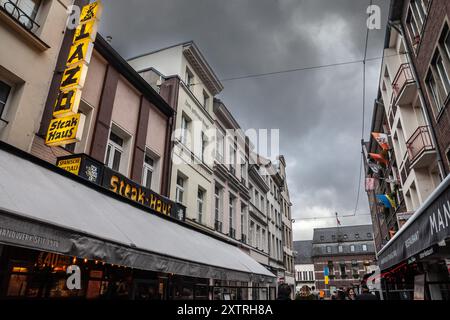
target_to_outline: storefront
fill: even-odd
[[[237,247],[189,227],[175,218],[154,211],[148,207],[105,188],[62,170],[4,144],[0,144],[0,262],[1,281],[0,298],[16,297],[39,298],[67,298],[98,299],[113,295],[118,298],[133,299],[254,299],[250,292],[255,288],[263,288],[268,293],[276,287],[275,276]],[[68,277],[66,271],[69,265],[76,265],[80,267],[82,278],[81,290],[68,290],[65,285]]]
[[[380,276],[384,299],[450,300],[450,279],[449,275],[450,243],[450,175],[441,184],[382,250],[377,254],[381,272]]]

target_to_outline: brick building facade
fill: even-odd
[[[371,225],[366,225],[362,226],[354,226],[314,229],[312,256],[317,290],[324,291],[328,298],[337,288],[360,287],[361,282],[366,274],[369,274],[376,269],[375,254],[375,250],[373,236],[373,230]],[[325,269],[328,269],[329,277],[328,284],[325,280]]]

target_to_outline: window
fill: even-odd
[[[348,235],[346,234],[345,233],[343,237],[345,241],[346,240],[348,239]]]
[[[176,192],[176,201],[179,203],[183,203],[184,198],[185,186],[185,180],[183,177],[179,176],[177,177]]]
[[[180,139],[182,144],[185,145],[187,145],[188,140],[189,128],[189,122],[190,122],[183,114],[181,121],[181,135]]]
[[[433,108],[435,112],[435,117],[439,114],[442,109],[443,105],[443,101],[444,99],[442,94],[438,86],[433,74],[430,70],[428,75],[426,79],[426,83],[429,95],[432,101]]]
[[[338,247],[338,251],[339,253],[343,253],[343,246],[341,245],[339,246]]]
[[[259,193],[255,188],[255,205],[259,210],[260,208],[260,202]]]
[[[262,233],[262,245],[261,249],[264,251],[266,251],[266,232],[263,228]]]
[[[229,200],[229,225],[230,233],[229,231],[230,237],[235,237],[234,220],[235,209],[234,208],[235,203],[235,199],[230,193]]]
[[[201,223],[202,223],[203,216],[204,210],[204,197],[205,191],[199,187],[198,190],[197,200],[198,222]]]
[[[154,161],[150,156],[146,154],[145,157],[144,161],[143,174],[143,180],[144,186],[150,189],[152,189],[152,182],[154,171]]]
[[[313,281],[314,279],[314,272],[313,271],[309,271],[309,275],[310,281]]]
[[[201,132],[201,156],[200,156],[203,163],[205,160],[205,153],[207,146],[208,143],[206,135],[204,132]]]
[[[223,163],[224,157],[224,136],[221,132],[217,130],[216,133],[216,159],[221,163]]]
[[[259,225],[257,225],[256,230],[256,247],[257,249],[261,249],[261,243],[260,243],[261,241],[260,236],[261,230]]]
[[[194,77],[193,73],[188,69],[190,68],[186,68],[185,78],[185,82],[188,87],[190,88],[194,83]]]
[[[250,221],[249,234],[249,244],[253,246],[254,246],[254,238],[255,240],[254,233],[254,229],[255,223],[252,221]]]
[[[332,249],[331,246],[327,246],[326,249],[326,253],[331,254],[332,253]]]
[[[356,246],[352,245],[351,244],[350,249],[351,252],[355,252],[355,247]]]
[[[0,81],[0,119],[4,118],[3,112],[4,112],[7,100],[9,95],[11,91],[11,87],[2,81]]]
[[[33,31],[34,28],[38,26],[35,21],[34,21],[37,15],[41,2],[41,0],[0,0],[0,6],[3,8],[15,18],[26,28]]]
[[[370,240],[372,238],[372,234],[371,233],[367,233],[367,236]]]
[[[325,240],[325,237],[324,236],[320,236],[320,240],[323,241]]]
[[[448,73],[448,72],[444,64],[442,57],[438,54],[436,58],[435,65],[436,69],[439,75],[439,79],[442,83],[445,94],[445,98],[449,94],[450,90],[450,79]]]
[[[360,238],[360,236],[357,232],[357,234],[355,234],[355,238],[358,239]]]
[[[365,252],[369,251],[368,250],[368,248],[366,244],[362,245],[362,250]]]
[[[336,235],[332,235],[332,239],[333,241],[336,240]]]
[[[407,16],[407,20],[406,20],[411,39],[414,46],[415,46],[419,43],[423,28],[426,19],[429,1],[430,0],[411,0],[408,10]]]
[[[230,167],[230,171],[234,176],[236,173],[235,167],[236,157],[236,150],[234,145],[231,145],[230,147],[230,151],[229,158],[230,156],[229,163]]]
[[[124,150],[123,151],[124,143],[124,142],[122,138],[121,138],[113,132],[111,131],[107,148],[106,161],[106,165],[110,168],[115,171],[119,171],[121,162],[121,160]]]
[[[341,276],[346,275],[346,266],[344,261],[341,261],[340,264],[340,270]]]
[[[209,109],[208,108],[210,102],[210,98],[208,94],[207,94],[205,90],[203,90],[203,106],[205,109]]]
[[[215,192],[214,196],[215,200],[215,214],[216,228],[217,231],[222,231],[217,229],[219,229],[218,225],[219,224],[217,223],[222,221],[222,203],[221,194],[222,194],[221,190],[222,189],[217,186],[215,186]]]
[[[261,203],[261,212],[264,212],[264,204],[265,200],[264,202],[264,197],[262,196],[260,197]]]

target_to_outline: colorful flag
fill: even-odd
[[[387,208],[395,208],[396,206],[395,201],[388,195],[376,195],[376,197],[380,203],[381,203]]]
[[[388,162],[382,155],[374,153],[369,153],[369,156],[374,160],[380,163],[382,163],[386,165],[388,164]]]
[[[389,150],[390,148],[389,142],[388,139],[388,135],[383,133],[374,133],[376,132],[372,133],[373,138],[375,139],[382,148],[384,150]]]
[[[375,178],[366,178],[366,191],[374,191],[375,189]]]

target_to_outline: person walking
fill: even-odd
[[[287,284],[281,284],[278,289],[278,295],[277,300],[287,301],[292,300],[291,297],[291,291],[292,293],[290,286]]]
[[[355,300],[379,300],[377,296],[370,293],[370,291],[367,285],[365,284],[364,283],[361,287],[362,289],[362,293],[356,296]]]

